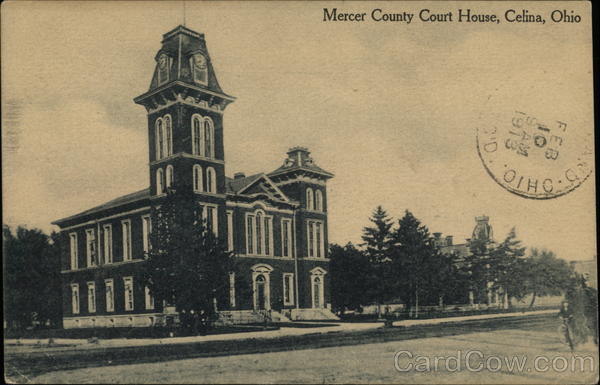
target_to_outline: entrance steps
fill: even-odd
[[[283,314],[274,310],[262,310],[258,311],[252,310],[231,310],[229,311],[220,311],[216,323],[218,325],[251,324],[269,322],[291,322],[291,320]]]
[[[332,312],[328,309],[324,308],[310,308],[306,309],[292,309],[291,314],[291,319],[295,321],[299,321],[324,320],[339,320],[339,318]]]

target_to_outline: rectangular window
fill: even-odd
[[[290,305],[294,305],[294,277],[293,273],[284,273],[283,276],[283,285],[284,301],[284,305],[288,306]]]
[[[322,257],[321,248],[322,243],[321,230],[322,226],[321,223],[315,223],[316,227],[316,247],[315,247],[317,255],[318,258]]]
[[[271,245],[271,238],[272,240],[271,233],[271,218],[265,218],[264,223],[265,248],[265,255],[271,255],[272,246]]]
[[[125,310],[128,311],[132,311],[134,308],[133,284],[133,278],[131,277],[125,277],[123,278],[124,284],[124,292]]]
[[[142,216],[142,220],[143,240],[143,250],[146,255],[149,251],[150,247],[150,242],[149,238],[151,230],[151,222],[150,217],[151,216],[147,215],[146,216]]]
[[[89,282],[87,283],[88,293],[88,313],[92,313],[96,312],[96,298],[95,283],[93,282]]]
[[[77,284],[72,284],[71,286],[72,300],[72,313],[75,314],[79,314],[79,285]]]
[[[254,221],[254,216],[252,215],[247,215],[246,232],[246,236],[247,254],[254,254],[254,239],[253,235]]]
[[[155,309],[154,308],[154,298],[151,294],[150,289],[148,286],[145,286],[145,306],[147,310]]]
[[[109,264],[113,262],[113,257],[112,234],[112,227],[109,223],[109,225],[104,225],[103,228],[103,233],[104,253],[105,263]]]
[[[108,312],[113,312],[114,310],[114,283],[113,279],[108,279],[106,280],[105,281],[105,289],[106,311]]]
[[[228,251],[233,251],[234,247],[233,242],[233,212],[231,211],[227,211],[227,246]]]
[[[282,235],[282,257],[290,257],[292,248],[291,243],[291,221],[288,219],[283,219],[281,223]]]
[[[132,259],[131,240],[131,220],[122,220],[122,235],[123,257],[123,261],[128,261]]]
[[[94,229],[86,230],[86,249],[87,263],[87,267],[95,266],[97,265],[96,256],[96,242]]]
[[[218,236],[218,219],[217,215],[218,215],[217,207],[205,205],[202,209],[203,221],[204,219],[207,230],[212,230],[215,236]]]
[[[308,255],[309,257],[313,257],[315,256],[314,249],[314,222],[310,221],[308,223],[308,230],[307,228],[308,235],[307,240],[308,238]]]
[[[70,233],[69,237],[70,239],[70,264],[71,270],[76,270],[78,267],[78,251],[77,234],[75,233]]]
[[[307,221],[307,245],[308,257],[324,258],[325,256],[324,223],[321,221]]]
[[[235,273],[233,272],[229,274],[229,291],[230,307],[233,308],[236,306],[235,295]]]

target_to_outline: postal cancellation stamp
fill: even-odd
[[[477,151],[485,169],[495,182],[510,192],[525,198],[538,199],[552,199],[568,194],[584,183],[592,173],[594,161],[593,148],[593,137],[589,129],[572,124],[568,119],[549,118],[529,110],[515,108],[511,111],[505,108],[503,113],[489,113],[477,129]]]

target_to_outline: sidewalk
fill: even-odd
[[[305,328],[283,327],[277,330],[197,336],[151,339],[106,339],[100,340],[96,343],[90,343],[85,339],[65,339],[59,338],[54,340],[55,344],[68,346],[48,346],[48,339],[19,339],[22,349],[36,351],[86,349],[93,349],[101,347],[122,347],[143,346],[185,344],[200,342],[260,339],[274,339],[286,336],[293,336],[323,334],[358,331],[382,328],[384,323],[333,323],[328,327]],[[470,316],[415,320],[404,320],[392,322],[394,327],[405,327],[457,323],[468,321],[541,315],[556,313],[556,309],[535,311],[496,314],[476,315]],[[5,339],[4,345],[17,345],[16,339]]]

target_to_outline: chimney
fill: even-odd
[[[234,174],[234,178],[235,180],[244,178],[246,177],[244,172],[238,172]]]
[[[447,236],[446,237],[446,245],[448,246],[452,246],[453,244],[453,236],[449,235]]]
[[[441,238],[442,233],[440,232],[434,232],[433,234],[435,239],[438,240]]]

